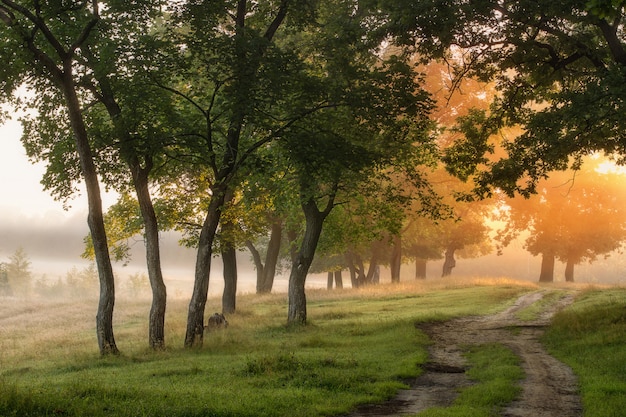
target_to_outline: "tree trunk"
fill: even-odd
[[[264,264],[260,253],[251,241],[247,241],[246,244],[252,255],[256,271],[256,294],[267,293],[271,293],[273,287],[280,250],[282,235],[282,220],[278,219],[272,223],[271,231]]]
[[[333,287],[334,278],[334,274],[332,271],[328,271],[327,276],[327,290],[331,290]]]
[[[149,279],[152,292],[152,303],[149,318],[149,346],[153,349],[165,349],[165,333],[164,326],[167,298],[166,287],[163,278],[160,259],[159,230],[157,219],[149,192],[148,175],[152,168],[152,162],[151,158],[146,158],[146,165],[143,169],[136,158],[130,164],[134,184],[145,228],[146,259]]]
[[[304,288],[307,275],[314,256],[322,229],[324,221],[332,206],[332,199],[328,204],[327,209],[323,212],[319,211],[313,198],[309,198],[302,206],[306,222],[306,226],[302,243],[293,263],[289,279],[288,296],[289,300],[288,305],[288,324],[306,324],[307,317],[305,289]]]
[[[379,254],[375,244],[371,255],[369,266],[367,271],[367,275],[365,276],[364,283],[367,285],[375,284],[379,282],[379,261],[378,263]],[[360,267],[363,269],[365,268],[362,266]]]
[[[196,263],[194,279],[194,287],[189,305],[186,333],[184,347],[202,346],[204,329],[204,314],[208,293],[211,264],[212,248],[213,243],[221,215],[221,210],[224,202],[226,187],[223,182],[213,187],[209,206],[205,220],[200,234],[196,259]]]
[[[270,238],[268,245],[265,262],[263,277],[262,293],[270,293],[272,290],[276,272],[276,268],[280,252],[282,233],[282,219],[275,219],[272,225]]]
[[[400,282],[400,274],[402,259],[402,243],[401,236],[393,236],[393,245],[390,262],[391,276],[391,282],[396,283]]]
[[[442,277],[446,277],[451,275],[452,271],[452,269],[456,266],[456,262],[454,256],[455,252],[455,248],[448,248],[445,253],[445,258],[443,266]]]
[[[544,253],[542,256],[541,270],[540,273],[539,282],[554,282],[554,272],[555,258],[554,254],[550,253]]]
[[[229,314],[235,313],[236,307],[236,296],[238,275],[237,274],[237,268],[236,249],[234,241],[235,237],[235,231],[237,226],[233,220],[227,220],[222,223],[220,235],[222,248],[221,252],[223,264],[223,270],[224,286],[222,298],[222,314]],[[225,194],[224,201],[224,205],[231,206],[235,194],[230,188]]]
[[[574,282],[574,268],[575,264],[572,260],[568,259],[566,263],[565,274],[565,278],[566,282]]]
[[[149,279],[152,292],[152,303],[149,318],[149,346],[154,349],[165,349],[165,334],[164,326],[167,298],[166,290],[161,269],[159,239],[159,229],[156,215],[149,191],[149,175],[153,167],[153,161],[150,155],[145,155],[144,168],[140,163],[137,150],[132,148],[133,138],[122,122],[122,110],[117,101],[112,87],[107,76],[103,73],[97,71],[95,72],[101,91],[101,101],[105,106],[118,134],[122,139],[120,147],[120,154],[126,157],[126,161],[130,170],[144,225],[145,231],[146,259]],[[98,69],[98,63],[87,46],[84,51],[94,67]]]
[[[416,258],[415,261],[415,279],[426,279],[426,272],[427,260],[420,258]]]
[[[66,102],[71,125],[74,136],[76,149],[78,153],[88,199],[88,224],[93,244],[100,285],[100,294],[96,319],[96,329],[100,355],[115,354],[119,353],[115,340],[113,330],[113,313],[115,301],[115,290],[114,277],[108,249],[108,245],[104,223],[99,182],[78,98],[75,90],[71,67],[73,62],[67,61],[64,66],[61,83]]]
[[[335,284],[337,289],[343,289],[343,285],[342,272],[340,269],[339,271],[335,271],[334,274]]]
[[[259,294],[263,292],[264,278],[264,267],[263,263],[261,259],[261,255],[252,242],[249,240],[246,241],[246,245],[252,255],[256,271],[256,293]]]
[[[354,288],[358,288],[359,284],[357,276],[357,270],[355,265],[354,262],[353,256],[349,253],[348,252],[345,256],[346,262],[348,265],[349,275],[350,273],[351,287]]]
[[[222,314],[231,314],[236,312],[236,302],[237,280],[238,279],[237,272],[236,250],[234,246],[229,243],[224,248],[222,251],[224,286],[222,301]]]

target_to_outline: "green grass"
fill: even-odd
[[[466,355],[470,367],[467,373],[469,377],[475,384],[461,390],[453,405],[449,407],[434,407],[417,414],[420,417],[486,417],[497,416],[499,410],[518,396],[521,390],[518,383],[523,377],[523,371],[520,366],[519,359],[509,348],[499,344],[489,344],[472,347]]]
[[[415,323],[471,314],[487,314],[503,308],[530,287],[507,283],[498,286],[488,285],[430,290],[419,287],[395,286],[358,291],[310,291],[308,308],[310,324],[300,328],[286,327],[286,299],[284,295],[239,297],[239,312],[229,318],[229,329],[208,334],[202,349],[184,350],[183,345],[187,302],[174,300],[168,304],[167,329],[168,351],[153,352],[146,348],[146,321],[149,303],[120,301],[116,308],[116,339],[123,354],[118,357],[98,358],[92,320],[96,304],[85,303],[78,306],[60,303],[39,306],[27,311],[5,303],[0,306],[0,320],[10,316],[17,319],[1,322],[3,338],[0,342],[0,416],[7,416],[243,416],[325,416],[346,413],[358,405],[383,401],[394,396],[403,385],[402,379],[419,374],[419,365],[427,360],[427,338],[415,327]]]
[[[550,329],[542,340],[548,347],[550,352],[570,366],[578,376],[585,417],[603,417],[624,416],[626,406],[626,289],[612,289],[608,290],[594,290],[583,293],[571,307],[557,314]]]
[[[516,315],[517,318],[523,321],[532,321],[538,319],[545,310],[548,307],[558,301],[562,298],[566,296],[566,292],[552,289],[552,290],[543,292],[543,296],[540,300],[517,312]]]

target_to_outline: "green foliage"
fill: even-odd
[[[626,342],[626,291],[622,289],[611,289],[607,290],[589,290],[577,298],[574,304],[556,315],[550,328],[543,338],[551,353],[571,367],[578,377],[586,417],[617,416],[622,415],[626,405],[626,386],[624,380],[626,353],[623,347]]]

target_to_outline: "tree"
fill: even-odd
[[[391,198],[406,197],[389,177],[401,173],[419,185],[419,189],[426,195],[426,183],[414,167],[425,163],[432,149],[428,118],[431,103],[426,93],[419,87],[417,78],[402,53],[382,59],[375,52],[383,39],[371,36],[368,25],[375,22],[369,10],[345,2],[325,2],[318,16],[320,31],[313,34],[315,42],[307,42],[299,50],[311,57],[323,57],[309,69],[309,81],[314,85],[307,90],[318,95],[317,100],[325,104],[325,108],[308,118],[305,123],[296,123],[283,135],[280,142],[293,165],[296,183],[299,189],[299,201],[305,220],[304,233],[293,262],[289,280],[289,297],[288,320],[289,324],[305,324],[307,314],[304,286],[325,221],[335,206],[351,200],[355,195],[372,193]]]
[[[566,263],[565,281],[574,281],[574,266],[585,261],[591,262],[621,247],[626,237],[626,215],[624,208],[623,188],[625,184],[624,176],[604,169],[602,158],[587,158],[580,171],[552,173],[549,179],[540,181],[537,187],[538,195],[534,195],[527,199],[508,199],[500,213],[507,224],[498,237],[499,242],[504,246],[523,233],[525,238],[525,247],[532,255],[542,255],[542,264],[539,278],[540,282],[552,282],[554,278],[554,264],[557,259]]]
[[[115,297],[113,273],[109,256],[103,217],[99,182],[81,104],[79,53],[100,22],[100,2],[95,2],[74,7],[74,4],[36,4],[30,7],[8,0],[3,0],[0,4],[0,35],[4,47],[1,51],[3,62],[12,62],[11,66],[4,66],[1,73],[3,99],[14,93],[16,87],[23,84],[38,92],[38,98],[31,104],[39,110],[39,117],[58,115],[57,107],[62,104],[62,122],[70,126],[74,141],[73,151],[78,155],[80,171],[86,187],[89,211],[88,222],[94,245],[100,280],[100,298],[96,320],[96,330],[101,354],[118,353],[113,333],[112,319]],[[64,162],[65,155],[56,154],[51,157]]]
[[[32,286],[32,273],[30,269],[31,263],[27,254],[24,249],[20,247],[9,257],[9,261],[6,267],[6,272],[8,279],[8,283],[7,287],[17,295],[21,295],[24,296],[29,294]]]
[[[451,165],[468,173],[475,170],[478,195],[488,195],[496,187],[511,195],[518,193],[527,196],[537,191],[537,183],[551,171],[578,168],[583,157],[595,151],[616,155],[617,162],[624,162],[623,133],[625,129],[626,65],[626,44],[623,34],[625,5],[622,1],[608,2],[573,0],[512,2],[482,1],[475,2],[450,1],[433,9],[433,2],[419,2],[411,5],[395,30],[404,30],[418,40],[424,54],[458,58],[450,61],[455,64],[457,76],[475,75],[484,80],[495,80],[497,95],[489,112],[474,131],[477,135],[470,135],[449,151],[448,160]],[[505,126],[522,126],[521,133],[503,142],[507,156],[491,160],[484,158],[494,150],[488,144],[491,134]],[[435,21],[447,23],[436,26]]]
[[[278,137],[286,127],[312,110],[299,108],[292,112],[278,114],[276,103],[282,103],[294,91],[290,83],[298,68],[290,44],[279,44],[275,38],[280,29],[288,26],[297,31],[304,26],[311,11],[309,2],[299,2],[283,1],[253,2],[241,0],[234,2],[205,2],[184,4],[177,14],[179,24],[172,35],[178,38],[180,43],[178,62],[183,63],[179,75],[190,77],[179,85],[161,80],[162,85],[187,102],[190,125],[197,130],[190,132],[188,137],[196,140],[195,144],[196,167],[201,166],[210,173],[210,194],[205,216],[198,237],[198,248],[193,292],[189,305],[185,346],[189,347],[201,345],[204,331],[203,319],[207,296],[213,246],[226,196],[240,168],[251,155]]]
[[[7,264],[3,262],[4,263],[0,263],[0,296],[12,296],[13,292],[11,287],[9,283],[8,274],[8,269]]]

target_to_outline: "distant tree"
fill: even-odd
[[[90,263],[87,267],[79,270],[76,266],[72,267],[65,275],[65,280],[70,296],[77,298],[85,297],[95,293],[94,291],[98,286],[98,272],[94,263]]]
[[[59,299],[67,296],[67,286],[61,277],[59,277],[54,281],[49,280],[44,273],[40,279],[36,280],[34,287],[35,292],[39,295],[44,297],[51,298],[55,298]]]
[[[7,276],[8,274],[9,287],[14,291],[15,295],[21,295],[23,296],[29,294],[32,288],[32,281],[31,262],[25,250],[20,247],[9,257],[9,261],[7,265]]]
[[[582,262],[592,262],[600,256],[605,256],[622,246],[626,238],[626,198],[623,192],[626,182],[626,178],[623,174],[612,172],[607,167],[606,161],[601,158],[587,158],[580,171],[556,172],[551,174],[549,179],[538,182],[536,194],[527,199],[514,198],[506,200],[506,205],[501,212],[506,225],[498,237],[500,244],[506,245],[519,235],[529,233],[525,238],[525,247],[532,255],[542,255],[542,261],[539,281],[551,283],[554,279],[554,268],[555,260],[560,260],[566,264],[565,273],[565,281],[574,281],[574,266]]]
[[[429,218],[421,216],[408,219],[402,235],[404,251],[404,256],[415,261],[415,279],[425,279],[427,262],[431,260],[437,260],[442,258],[443,249],[438,230],[438,224]]]
[[[143,296],[148,292],[149,288],[149,279],[145,273],[139,273],[139,272],[129,276],[126,284],[126,288],[130,297],[135,298]]]
[[[12,296],[13,292],[9,282],[8,273],[8,265],[2,261],[0,264],[0,296]]]

